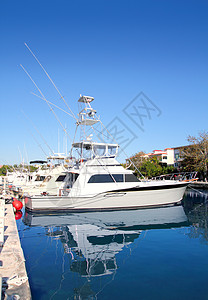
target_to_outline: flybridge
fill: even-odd
[[[90,142],[83,142],[73,143],[72,147],[76,149],[80,149],[81,153],[80,154],[83,158],[92,159],[96,157],[114,157],[117,155],[118,149],[118,144],[112,144],[98,143],[92,142],[88,141]]]

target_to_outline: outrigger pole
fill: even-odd
[[[23,115],[28,119],[34,128],[40,136],[50,151],[54,154],[54,152],[48,144],[40,132],[37,128],[33,123],[31,119],[23,112],[25,111],[22,111]],[[33,137],[36,142],[46,156],[47,156],[47,155],[40,144],[38,142],[35,138],[31,131],[30,132],[30,133]]]
[[[61,98],[64,102],[67,107],[72,114],[73,117],[77,120],[77,119],[74,114],[72,110],[70,108],[62,95],[49,75],[45,69],[39,61],[35,55],[26,43],[24,43],[27,48],[38,63],[48,78],[51,82],[54,87],[60,96]]]
[[[20,64],[21,67],[28,76],[38,90],[41,95],[43,100],[47,103],[50,109],[54,115],[56,119],[61,126],[64,131],[67,135],[70,140],[71,140],[71,139],[63,125],[55,113],[49,102],[45,97],[40,89],[30,75],[22,65]]]

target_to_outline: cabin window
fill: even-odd
[[[70,181],[75,182],[79,175],[80,174],[74,173],[69,173],[68,176],[68,181]]]
[[[115,181],[118,182],[123,182],[124,181],[123,176],[123,174],[115,174],[111,175],[113,176]]]
[[[49,175],[45,178],[44,182],[49,182],[52,177]]]
[[[95,175],[91,176],[91,177],[88,182],[89,183],[105,183],[114,182],[110,174],[97,174],[99,175]]]
[[[45,178],[45,176],[36,175],[38,176],[36,177],[35,181],[43,181]]]
[[[117,182],[123,182],[123,174],[99,174],[91,176],[88,182],[89,183],[111,183],[116,181]]]
[[[59,176],[56,180],[56,182],[59,182],[64,181],[64,180],[66,176],[67,175],[59,175]]]
[[[133,174],[125,174],[125,182],[139,182],[138,178]]]

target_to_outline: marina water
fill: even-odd
[[[146,300],[159,299],[208,299],[208,287],[207,283],[208,271],[208,191],[194,191],[188,188],[183,201],[183,205],[163,208],[147,209],[133,211],[48,215],[33,215],[25,212],[23,218],[17,222],[20,238],[26,261],[26,265],[33,299],[142,299]]]

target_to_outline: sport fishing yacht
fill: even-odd
[[[176,204],[181,201],[188,183],[183,181],[171,180],[139,180],[131,169],[126,169],[118,162],[116,158],[118,154],[119,146],[116,142],[110,143],[104,143],[100,136],[104,136],[103,132],[98,130],[99,124],[102,129],[105,128],[97,116],[95,110],[91,107],[91,103],[95,98],[82,95],[78,101],[81,107],[77,124],[76,133],[80,130],[81,141],[73,143],[70,156],[71,163],[71,167],[66,174],[66,177],[61,185],[57,190],[56,196],[47,191],[40,196],[29,197],[25,199],[25,206],[27,210],[42,211],[62,211],[66,210],[73,211],[91,211],[114,210],[121,210],[170,205]],[[92,140],[93,134],[100,132],[97,136],[97,140]],[[89,129],[93,132],[91,135]],[[74,141],[77,139],[75,135]]]

